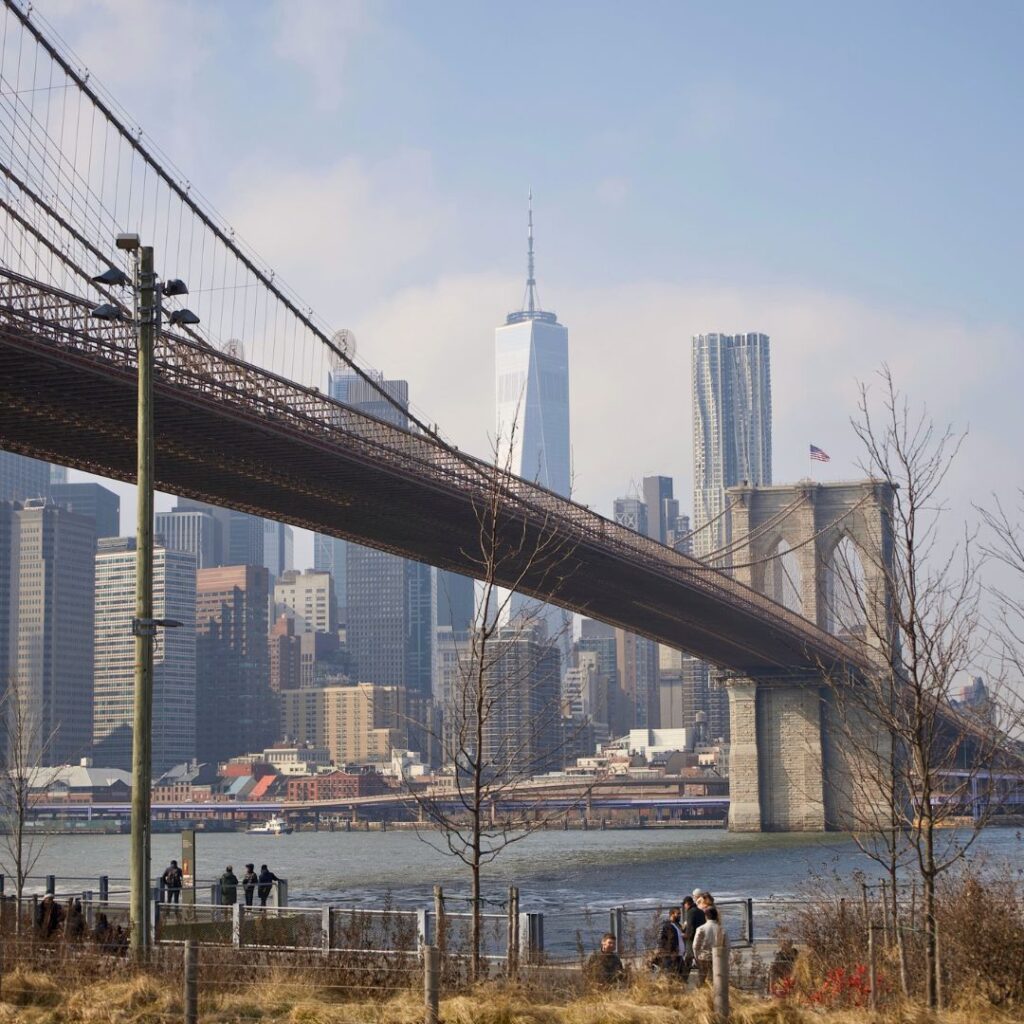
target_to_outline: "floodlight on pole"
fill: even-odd
[[[140,246],[140,239],[138,234],[132,233],[122,233],[117,235],[116,242],[117,249],[134,252],[138,250]]]
[[[90,314],[93,318],[109,321],[117,321],[124,318],[124,314],[120,307],[109,303],[105,303],[95,307]]]
[[[106,285],[119,286],[129,285],[131,279],[124,272],[117,268],[113,267],[109,267],[108,269],[99,274],[91,278],[93,282]]]
[[[163,294],[168,297],[188,294],[188,289],[186,284],[181,278],[174,278],[163,283],[162,288]]]
[[[184,309],[173,310],[170,315],[169,320],[171,325],[189,326],[199,324],[201,320],[195,313],[188,309]]]

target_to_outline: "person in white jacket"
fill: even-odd
[[[704,986],[711,977],[712,971],[712,950],[718,944],[721,930],[718,918],[717,908],[712,905],[705,910],[706,922],[697,929],[693,942],[693,950],[699,973],[699,984]]]

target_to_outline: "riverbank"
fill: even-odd
[[[520,985],[488,984],[441,1000],[440,1019],[449,1024],[713,1024],[709,989],[683,992],[667,984],[645,983],[623,991],[599,991],[563,1001],[526,982]],[[118,977],[75,982],[48,972],[16,970],[4,976],[0,993],[0,1024],[155,1024],[184,1019],[180,984],[145,972],[125,977],[123,967]],[[422,991],[412,988],[381,999],[341,999],[308,984],[298,984],[284,972],[266,977],[250,974],[249,981],[200,998],[199,1024],[369,1024],[422,1024],[424,1013]],[[988,1007],[946,1011],[927,1018],[923,1008],[912,1005],[892,1006],[876,1013],[862,1008],[826,1010],[732,991],[732,1024],[819,1024],[824,1020],[838,1024],[909,1024],[926,1019],[935,1024],[1007,1024],[1024,1021],[1021,1011],[998,1011]]]

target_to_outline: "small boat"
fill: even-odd
[[[265,822],[252,825],[247,829],[247,834],[276,835],[291,834],[295,829],[283,819],[273,815]]]

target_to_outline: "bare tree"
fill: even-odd
[[[892,505],[874,550],[860,550],[861,566],[853,558],[839,559],[828,597],[841,635],[860,650],[868,670],[826,674],[828,721],[841,764],[831,781],[834,789],[848,787],[842,803],[853,811],[852,825],[861,848],[889,873],[894,935],[902,937],[896,888],[901,868],[910,868],[920,880],[923,900],[926,1002],[933,1008],[941,1003],[939,940],[935,903],[937,879],[966,855],[992,811],[996,770],[1003,764],[1011,745],[1013,705],[994,692],[982,716],[956,706],[955,688],[986,659],[987,635],[981,612],[981,567],[983,560],[974,532],[966,527],[952,543],[942,528],[947,518],[942,494],[950,467],[959,455],[965,435],[937,427],[925,411],[914,411],[884,366],[877,410],[868,388],[863,385],[854,429],[864,448],[862,468],[885,489]]]
[[[473,501],[477,535],[473,550],[463,550],[477,584],[474,620],[467,636],[452,640],[452,662],[441,698],[442,724],[431,736],[448,775],[448,784],[430,789],[408,785],[423,821],[433,827],[419,831],[423,840],[458,859],[469,869],[471,884],[471,976],[479,977],[482,943],[481,872],[508,847],[566,812],[547,810],[543,800],[525,788],[535,775],[561,766],[560,754],[573,737],[563,718],[560,643],[570,626],[566,615],[553,630],[551,610],[535,599],[523,600],[516,592],[529,581],[532,589],[554,595],[570,568],[574,547],[552,515],[526,516],[517,498],[511,465],[516,432],[514,424],[505,443],[499,438],[494,447],[495,457]]]
[[[52,736],[44,737],[41,731],[40,717],[31,696],[20,683],[17,676],[10,676],[0,704],[0,766],[0,821],[3,832],[2,841],[6,864],[13,872],[18,910],[17,919],[20,925],[22,899],[26,880],[31,873],[43,850],[44,837],[31,829],[29,824],[34,808],[44,797],[39,777]]]

